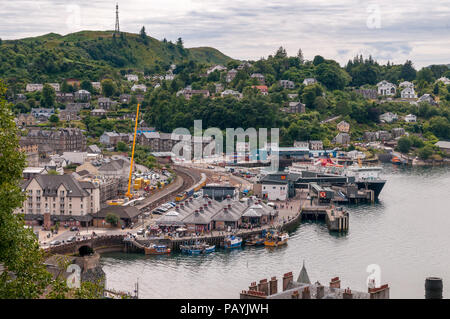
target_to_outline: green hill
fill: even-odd
[[[156,72],[167,69],[169,65],[191,60],[198,63],[211,64],[224,64],[233,60],[216,49],[207,47],[193,48],[188,49],[179,44],[168,41],[160,41],[151,37],[143,37],[138,34],[123,33],[119,36],[114,36],[112,31],[83,31],[63,36],[58,34],[52,33],[36,37],[3,41],[0,45],[0,78],[9,79],[14,78],[18,81],[47,81],[58,80],[63,77],[89,78],[94,81],[106,76],[117,76],[117,69],[130,69],[150,72]]]

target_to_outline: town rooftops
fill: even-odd
[[[103,208],[99,211],[91,216],[95,217],[104,218],[109,214],[114,214],[118,216],[119,218],[124,219],[132,219],[140,214],[139,210],[135,207],[131,206],[110,206]]]

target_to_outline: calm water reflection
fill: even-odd
[[[207,256],[190,257],[178,254],[171,256],[147,256],[136,254],[111,253],[103,256],[102,261],[107,277],[107,285],[111,288],[133,291],[135,281],[139,279],[140,297],[147,298],[238,298],[240,291],[254,281],[276,275],[279,279],[284,272],[293,271],[297,277],[304,259],[311,280],[326,283],[334,276],[340,276],[343,286],[358,290],[366,290],[367,265],[378,264],[381,268],[382,282],[391,284],[391,298],[424,298],[424,278],[431,275],[444,277],[444,298],[450,297],[450,188],[450,168],[402,168],[386,166],[383,175],[388,181],[380,196],[380,202],[373,205],[350,206],[350,232],[345,236],[330,235],[325,225],[311,222],[304,223],[293,233],[287,246],[280,249],[253,248],[230,252],[216,252]]]

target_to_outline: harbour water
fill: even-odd
[[[425,277],[438,276],[444,279],[444,298],[450,298],[450,171],[449,167],[423,168],[405,168],[386,165],[382,177],[388,180],[380,196],[379,203],[371,205],[349,206],[350,220],[350,229],[347,235],[330,235],[325,224],[308,222],[302,224],[292,233],[287,246],[277,249],[249,248],[228,252],[219,250],[207,256],[187,256],[179,254],[168,256],[146,256],[138,254],[110,253],[102,256],[102,266],[107,275],[107,287],[132,292],[137,279],[139,283],[139,298],[239,298],[239,292],[255,281],[273,276],[279,277],[292,270],[297,277],[304,259],[311,280],[327,285],[332,277],[339,276],[343,287],[349,287],[354,290],[367,290],[368,266],[374,264],[380,266],[381,284],[388,283],[391,288],[391,298],[424,298]]]

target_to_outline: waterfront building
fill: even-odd
[[[70,175],[44,175],[40,174],[34,176],[22,183],[22,188],[27,197],[23,204],[22,208],[17,212],[23,213],[28,224],[45,224],[49,225],[58,222],[69,222],[73,224],[87,224],[91,219],[88,214],[98,212],[100,208],[100,202],[99,189],[93,183],[87,182],[79,182]]]
[[[261,178],[257,183],[253,184],[253,191],[255,195],[261,198],[271,200],[279,200],[283,201],[295,196],[295,187],[294,182],[298,179],[299,175],[295,174],[279,173],[272,173],[274,174],[269,174]]]
[[[277,210],[267,205],[260,200],[249,198],[245,201],[233,199],[229,194],[225,200],[221,201],[210,199],[208,195],[204,195],[203,198],[193,199],[192,197],[186,200],[167,212],[156,220],[156,225],[165,230],[173,230],[181,226],[185,227],[189,233],[202,233],[214,230],[224,230],[237,229],[249,225],[260,225],[269,224],[277,218],[278,214]]]

